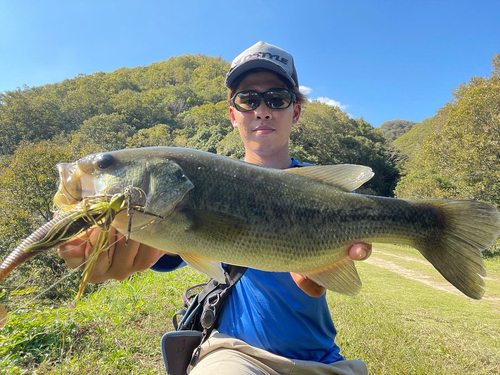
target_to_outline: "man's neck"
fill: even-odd
[[[245,162],[265,167],[279,169],[285,169],[289,167],[292,161],[291,157],[289,156],[288,152],[275,155],[259,155],[252,152],[246,152],[245,157]]]

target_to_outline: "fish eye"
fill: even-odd
[[[100,154],[94,162],[94,165],[100,170],[105,170],[109,168],[114,164],[115,160],[113,156],[109,154]]]

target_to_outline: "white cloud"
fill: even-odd
[[[326,97],[317,97],[319,98],[311,99],[313,98],[307,99],[310,101],[315,100],[330,106],[334,106],[339,108],[344,111],[350,106],[342,104],[341,103],[333,99]],[[309,95],[313,90],[312,88],[305,86],[299,86],[299,88],[300,92],[306,95]]]
[[[345,105],[344,105],[339,102],[327,97],[319,97],[315,99],[313,99],[325,104],[326,104],[330,106],[334,106],[338,107],[343,110],[344,110],[349,106]]]
[[[305,86],[299,86],[299,88],[300,92],[304,94],[305,95],[309,95],[313,90],[312,88]]]

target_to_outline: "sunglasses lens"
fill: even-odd
[[[244,112],[254,110],[259,107],[261,98],[262,97],[267,106],[272,109],[283,109],[288,108],[294,99],[294,95],[285,89],[272,89],[262,93],[253,90],[243,91],[236,94],[232,99],[232,103],[238,111]]]
[[[287,108],[290,104],[292,100],[292,95],[286,90],[271,90],[264,93],[264,99],[267,106],[272,109],[282,109]]]
[[[260,99],[260,95],[255,91],[243,91],[235,95],[234,100],[234,105],[238,111],[250,111],[256,109],[259,105]]]

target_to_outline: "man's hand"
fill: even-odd
[[[111,279],[124,280],[133,273],[146,270],[156,263],[159,258],[166,253],[157,249],[148,246],[131,240],[126,245],[124,236],[119,233],[113,228],[110,229],[110,246],[109,251],[103,251],[98,257],[93,274],[88,280],[93,283],[99,283]],[[59,246],[58,253],[70,268],[76,268],[80,266],[88,260],[93,248],[91,244],[95,243],[100,230],[95,228]]]
[[[322,296],[326,289],[307,278],[301,275],[295,273],[291,273],[292,279],[294,280],[298,287],[302,289],[305,293],[312,297],[318,297]],[[349,255],[351,259],[356,260],[364,260],[368,258],[371,254],[372,250],[372,245],[364,243],[355,243],[349,250]]]

